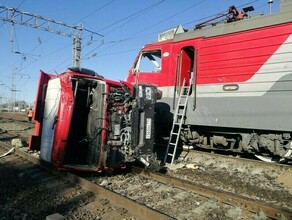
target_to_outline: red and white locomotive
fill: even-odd
[[[180,138],[185,145],[206,149],[253,153],[261,159],[278,162],[292,159],[292,16],[292,1],[286,0],[281,0],[278,13],[262,15],[236,17],[207,26],[199,25],[193,30],[185,30],[180,26],[160,34],[157,42],[146,45],[139,53],[129,73],[127,81],[133,83],[148,83],[157,85],[162,92],[162,99],[156,104],[159,136],[168,137],[173,121],[173,116],[178,101],[180,89],[184,80],[191,86],[191,93],[189,97],[185,118]]]

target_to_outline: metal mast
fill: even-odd
[[[12,25],[17,24],[53,33],[63,36],[69,37],[73,39],[72,65],[75,67],[80,67],[81,47],[81,41],[82,41],[81,37],[83,32],[85,31],[95,35],[102,36],[102,35],[84,28],[80,24],[79,26],[67,24],[62,22],[56,21],[55,20],[31,13],[21,11],[16,8],[0,5],[0,20],[12,23]]]

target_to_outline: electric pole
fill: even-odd
[[[14,68],[13,69],[12,83],[11,88],[11,107],[13,112],[15,112],[16,108],[16,92],[20,92],[20,90],[17,90],[16,87],[16,70],[18,69]]]
[[[84,28],[80,24],[79,26],[67,24],[65,23],[56,21],[52,19],[43,17],[32,13],[26,12],[21,11],[16,8],[0,5],[0,20],[12,23],[12,25],[17,24],[37,29],[67,37],[73,38],[72,55],[72,65],[75,67],[80,67],[80,61],[82,46],[81,48],[82,36],[83,32],[88,32],[93,35],[97,35],[103,37],[102,35]],[[10,39],[11,43],[13,43],[13,39]]]
[[[75,67],[80,67],[81,50],[81,38],[77,37],[74,37],[73,39],[72,56],[72,66]]]

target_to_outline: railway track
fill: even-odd
[[[7,197],[1,197],[0,215],[3,219],[11,217],[11,210],[17,209],[14,217],[24,217],[30,219],[43,219],[47,216],[54,215],[61,215],[68,219],[172,219],[172,218],[156,210],[151,209],[123,196],[108,190],[83,178],[68,172],[63,172],[57,171],[48,164],[41,161],[37,158],[18,149],[13,149],[14,153],[2,157],[0,161],[1,169],[1,179],[6,181],[1,181],[1,186]],[[2,142],[0,148],[1,155],[11,149],[11,146]],[[14,187],[10,188],[13,184],[18,185],[17,182],[21,182],[21,186],[18,190]],[[34,205],[37,207],[28,208],[29,205]],[[18,196],[18,194],[25,194],[27,195]],[[34,201],[31,201],[32,197],[34,197]]]
[[[32,135],[34,127],[34,123],[29,122],[25,121],[21,118],[18,116],[14,118],[12,118],[12,115],[7,115],[2,113],[1,115],[0,113],[0,134],[6,133],[7,135],[6,134],[7,141],[14,138],[19,138],[23,140],[24,142],[28,142],[28,139],[30,135]]]
[[[261,219],[260,215],[266,216],[263,219],[292,219],[292,210],[287,208],[278,207],[274,205],[252,199],[232,193],[216,189],[199,184],[147,170],[133,166],[131,172],[104,178],[99,178],[91,177],[90,180],[104,186],[109,189],[128,197],[154,209],[158,209],[171,216],[178,219]]]
[[[16,121],[14,120],[21,121],[27,121],[27,117],[26,113],[12,112],[0,112],[0,118],[10,119]]]
[[[164,175],[147,171],[133,166],[132,173],[125,173],[108,177],[104,177],[98,174],[87,175],[85,179],[78,176],[71,177],[72,174],[67,172],[60,172],[67,178],[72,179],[80,185],[82,189],[88,189],[92,193],[91,187],[99,186],[102,189],[108,189],[116,195],[126,196],[131,201],[135,203],[142,204],[142,206],[158,212],[167,218],[182,219],[241,219],[261,219],[261,214],[268,219],[292,219],[291,209],[291,205],[283,206],[276,205],[272,203],[268,203],[259,199],[255,199],[244,196],[236,196],[242,193],[233,193],[218,189],[212,185],[208,187],[195,183],[200,182],[195,179],[198,173],[190,173],[182,175]],[[237,163],[252,164],[257,167],[264,166],[273,169],[282,169],[283,166],[272,164],[268,164],[258,161],[239,158],[232,158],[220,155],[218,158],[222,158],[222,161],[233,160]],[[212,179],[208,171],[205,171],[206,179]],[[123,207],[123,202],[122,209],[127,213],[131,213],[128,209]],[[140,218],[145,216],[143,211],[139,211]],[[119,197],[113,197],[113,201],[120,200]],[[106,195],[107,199],[112,196]],[[217,154],[211,155],[215,158]],[[290,197],[285,198],[289,201]]]
[[[277,219],[282,216],[288,219],[292,219],[292,210],[276,206],[252,199],[238,195],[238,194],[231,193],[224,191],[219,190],[199,184],[185,180],[160,174],[134,166],[132,170],[133,173],[138,174],[147,178],[154,179],[162,183],[170,184],[178,188],[186,190],[191,191],[197,194],[211,199],[215,199],[223,203],[227,204],[231,206],[238,206],[247,211],[254,213],[264,212],[266,216],[272,219]]]
[[[255,201],[233,194],[212,189],[204,186],[196,185],[190,182],[148,171],[134,166],[130,175],[136,176],[130,176],[121,181],[112,180],[112,184],[102,182],[97,184],[101,179],[97,177],[97,180],[93,178],[89,181],[79,176],[66,172],[58,172],[48,164],[44,163],[37,158],[30,155],[20,150],[15,150],[15,154],[7,156],[1,160],[1,168],[5,164],[14,164],[13,169],[19,170],[17,178],[25,177],[32,180],[30,184],[33,188],[35,183],[40,183],[45,185],[45,191],[55,192],[53,194],[64,202],[64,197],[69,200],[66,202],[72,206],[77,206],[80,211],[74,216],[74,212],[69,212],[72,216],[67,216],[63,212],[62,214],[69,218],[75,218],[81,213],[88,219],[94,219],[93,216],[102,213],[102,210],[111,208],[110,214],[105,215],[122,219],[200,219],[204,214],[207,219],[224,217],[221,214],[241,207],[244,211],[241,217],[243,219],[251,219],[253,213],[259,213],[261,210],[269,219],[279,219],[284,217],[287,219],[292,219],[292,211]],[[11,146],[1,143],[1,151],[7,151]],[[196,213],[201,206],[206,206],[205,212]],[[55,215],[61,211],[56,208],[57,212],[51,213]],[[95,209],[102,204],[101,210]],[[195,218],[195,214],[199,214],[200,218]],[[87,209],[94,209],[94,214]],[[131,187],[124,182],[129,182]],[[142,196],[137,192],[142,192]],[[181,205],[186,208],[179,207]]]

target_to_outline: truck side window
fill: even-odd
[[[157,51],[150,51],[144,52],[141,54],[139,59],[137,63],[136,64],[135,70],[139,72],[160,72],[161,70],[161,51],[159,50],[155,50]]]

